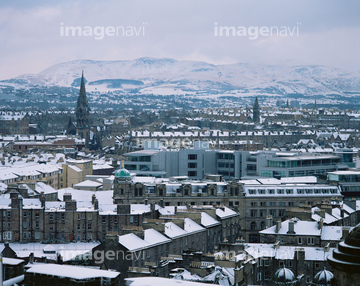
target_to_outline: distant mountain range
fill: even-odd
[[[111,92],[136,94],[173,95],[185,94],[199,96],[229,95],[238,97],[245,96],[283,96],[300,97],[313,96],[352,97],[360,94],[360,74],[347,72],[337,68],[317,65],[304,66],[260,65],[246,64],[242,63],[223,65],[215,65],[198,61],[179,61],[167,58],[140,58],[135,60],[111,61],[77,60],[54,65],[38,74],[27,74],[12,79],[0,81],[0,88],[11,87],[15,89],[20,89],[50,87],[79,87],[82,69],[85,73],[87,91]]]
[[[259,96],[260,106],[274,106],[278,99],[296,99],[301,106],[312,107],[316,98],[318,106],[360,109],[360,74],[347,72],[337,68],[316,65],[306,66],[262,65],[246,64],[242,63],[223,65],[215,65],[198,61],[179,61],[172,59],[139,58],[135,60],[117,61],[104,61],[78,60],[56,64],[37,74],[22,75],[12,79],[0,81],[0,109],[29,109],[42,110],[75,108],[76,104],[82,70],[86,80],[86,89],[90,105],[93,110],[100,109],[137,110],[150,109],[166,109],[181,108],[186,109],[219,107],[252,106],[255,96]]]

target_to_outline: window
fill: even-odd
[[[102,223],[106,223],[106,216],[102,216]]]
[[[40,239],[40,233],[39,232],[35,232],[35,238],[36,240]]]
[[[261,231],[262,230],[266,228],[265,222],[263,221],[261,221],[260,226]]]
[[[266,202],[260,202],[260,206],[264,206],[262,207],[266,206]]]
[[[273,209],[269,210],[269,212],[272,217],[276,217],[276,209]]]
[[[257,205],[257,202],[251,202],[251,206],[254,207],[258,206]]]
[[[132,216],[130,216],[130,223],[133,223],[134,221],[134,217]]]
[[[315,240],[314,239],[313,237],[308,237],[307,240],[307,244],[309,245],[313,245]]]
[[[263,209],[262,208],[259,212],[259,216],[262,217],[266,217],[266,215],[267,211]]]
[[[256,230],[256,222],[251,222],[250,226],[250,230]]]
[[[250,210],[250,217],[257,217],[257,210]]]
[[[11,217],[11,211],[7,211],[7,216],[10,217]]]
[[[92,230],[92,224],[90,223],[88,223],[88,227],[87,225],[88,230]]]
[[[25,231],[23,234],[23,238],[26,239],[27,239],[27,233]]]
[[[197,160],[197,154],[188,154],[188,160]]]
[[[23,217],[26,218],[27,216],[27,212],[25,210],[23,213]]]
[[[12,237],[11,233],[12,235],[11,231],[6,231],[4,232],[3,233],[3,240],[11,240],[11,235]]]
[[[35,212],[35,219],[38,219],[40,216],[39,212]]]
[[[82,219],[85,219],[85,213],[82,213]]]
[[[40,226],[40,225],[39,221],[35,221],[35,228],[39,228]]]
[[[269,194],[275,194],[275,190],[274,189],[270,189],[268,190]]]
[[[285,216],[285,209],[279,209],[278,212],[278,216],[281,217]]]
[[[81,214],[79,213],[77,213],[77,220],[80,220],[81,218]]]
[[[54,214],[49,214],[49,220],[54,220]]]
[[[191,177],[196,177],[197,175],[197,171],[188,171],[188,176]]]
[[[23,228],[26,228],[27,226],[27,222],[25,221],[23,221]]]
[[[65,214],[63,212],[61,215],[61,220],[65,220]]]
[[[88,220],[92,220],[92,213],[88,213]]]
[[[188,168],[197,168],[197,163],[188,163]]]
[[[289,207],[290,206],[294,206],[295,205],[294,202],[288,202]]]
[[[81,229],[80,223],[78,223],[77,226],[77,231],[80,231]]]
[[[298,244],[302,244],[302,237],[298,237]]]

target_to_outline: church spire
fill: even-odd
[[[86,140],[86,145],[87,145],[89,137],[89,131],[90,127],[89,120],[89,111],[90,111],[86,94],[84,74],[82,70],[80,89],[80,90],[77,102],[76,112],[77,134],[82,138]]]
[[[84,73],[82,71],[82,73],[79,96],[77,101],[76,114],[76,119],[78,127],[79,128],[81,128],[88,127],[89,123],[89,109],[88,102],[86,94],[85,85]]]
[[[258,101],[258,99],[256,96],[255,101],[253,107],[253,120],[255,123],[259,123],[260,121],[260,109]]]
[[[80,87],[80,91],[79,96],[82,95],[86,97],[85,83],[84,76],[84,72],[82,71],[81,83]]]

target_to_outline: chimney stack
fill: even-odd
[[[290,219],[288,223],[288,230],[287,234],[295,234],[294,227],[295,223],[293,219]]]
[[[320,231],[323,227],[323,219],[322,217],[318,223],[318,228]]]
[[[275,232],[278,233],[280,231],[281,227],[281,222],[282,221],[278,220],[276,222]]]
[[[342,229],[342,235],[341,239],[344,240],[345,240],[350,231],[350,227],[346,226],[343,226]]]
[[[41,192],[40,197],[41,207],[43,207],[44,209],[45,205],[45,200],[46,202],[45,197],[45,196],[44,192]]]
[[[94,193],[92,196],[92,203],[94,206],[95,199],[96,201],[96,197]]]
[[[118,204],[117,207],[117,214],[130,214],[131,212],[131,205],[129,204]]]
[[[273,224],[273,219],[272,215],[268,215],[266,218],[266,228],[268,228],[272,226]]]
[[[65,202],[65,211],[76,211],[77,209],[77,202],[74,200],[68,200],[66,201]]]
[[[95,198],[93,205],[94,203],[94,210],[98,210],[99,208],[99,201]]]

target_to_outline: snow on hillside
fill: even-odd
[[[335,68],[323,66],[294,66],[272,65],[257,65],[240,63],[227,65],[215,65],[198,61],[179,61],[167,58],[160,59],[150,58],[140,58],[135,60],[111,61],[75,60],[54,65],[36,75],[23,75],[13,79],[0,82],[0,85],[10,85],[16,88],[29,86],[48,86],[79,87],[82,69],[87,82],[87,90],[103,92],[119,90],[125,92],[144,94],[152,93],[161,95],[172,94],[239,94],[284,95],[288,94],[319,95],[333,94],[341,95],[348,93],[360,94],[360,75],[348,72]]]

